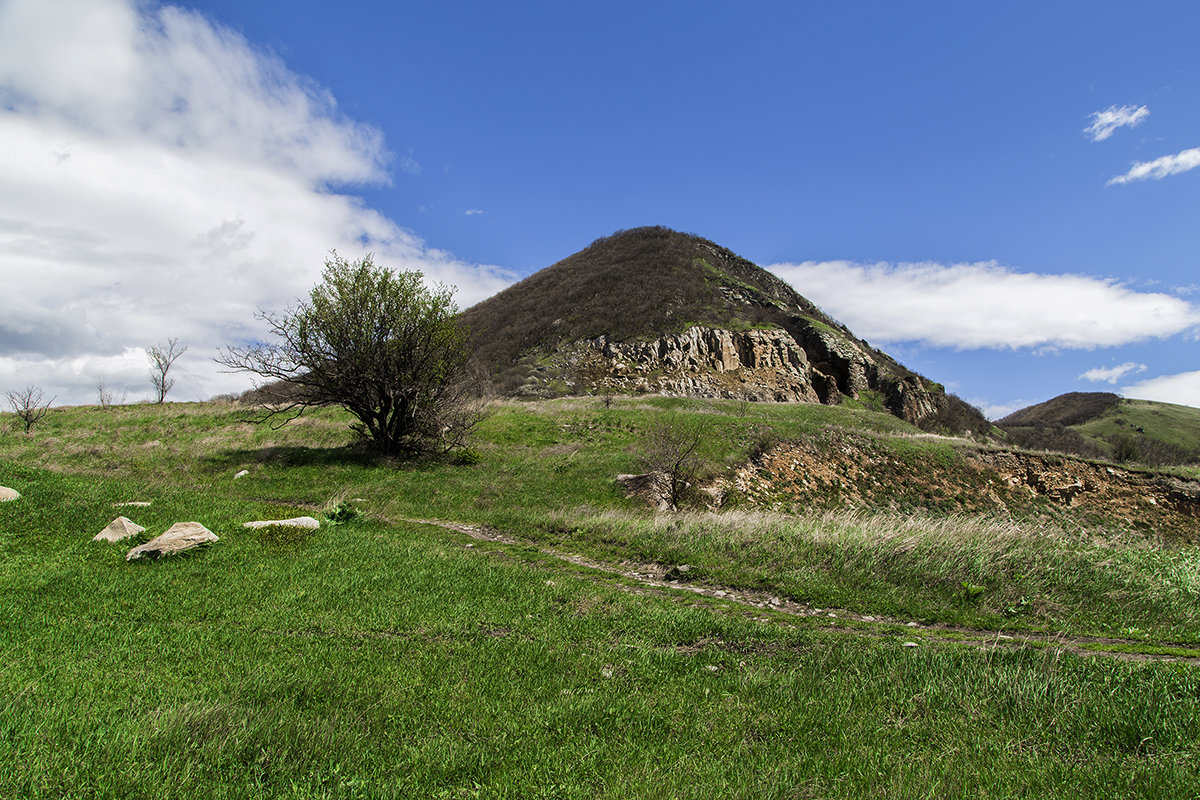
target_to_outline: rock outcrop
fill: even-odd
[[[598,389],[615,389],[623,392],[697,396],[764,401],[820,402],[814,387],[813,370],[804,351],[787,332],[781,329],[754,330],[738,332],[695,326],[682,333],[669,335],[650,341],[617,342],[606,335],[587,342],[589,350],[577,356],[576,371]]]
[[[651,340],[617,341],[608,336],[597,337],[567,351],[568,371],[577,383],[592,391],[706,397],[753,401],[837,404],[844,398],[858,399],[864,392],[877,392],[888,411],[914,424],[937,413],[946,400],[942,392],[929,390],[918,376],[882,368],[870,350],[813,323],[795,325],[798,336],[780,327],[735,331],[699,326]]]
[[[0,502],[14,501],[20,498],[20,494],[13,489],[6,487],[0,486]]]

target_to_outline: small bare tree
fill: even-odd
[[[180,346],[178,338],[172,338],[163,343],[148,346],[147,354],[151,364],[150,379],[156,395],[156,402],[160,404],[164,403],[166,395],[175,384],[175,380],[168,377],[168,373],[175,361],[187,351],[187,346]]]
[[[117,399],[115,390],[108,385],[105,378],[101,377],[97,382],[96,387],[99,405],[102,409],[106,409],[114,405],[123,404],[127,396],[127,392],[123,392],[121,398]]]
[[[704,467],[704,461],[698,452],[704,433],[702,425],[695,421],[687,421],[673,414],[656,421],[646,432],[646,437],[640,460],[647,469],[657,475],[662,503],[672,510],[677,510],[686,492],[694,483]]]
[[[44,394],[41,388],[32,384],[28,384],[22,389],[9,391],[4,394],[19,419],[23,422],[26,434],[30,432],[33,426],[47,414],[54,397],[43,403]]]

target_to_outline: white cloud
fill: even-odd
[[[1138,181],[1152,179],[1158,180],[1169,176],[1186,172],[1200,166],[1200,148],[1193,148],[1174,155],[1166,156],[1147,162],[1139,162],[1134,164],[1127,173],[1108,180],[1107,185],[1122,184]]]
[[[986,418],[993,421],[1000,419],[1016,411],[1032,404],[1030,401],[1022,400],[1010,401],[1006,403],[993,403],[985,399],[973,398],[966,401],[979,408]]]
[[[1078,377],[1092,382],[1104,382],[1115,384],[1126,375],[1135,374],[1146,371],[1147,367],[1144,363],[1127,362],[1113,367],[1098,367],[1089,369]]]
[[[1124,105],[1119,107],[1114,105],[1102,111],[1094,112],[1090,115],[1091,123],[1084,131],[1094,141],[1102,141],[1108,139],[1118,128],[1138,126],[1150,113],[1147,106]]]
[[[350,258],[370,250],[381,265],[421,270],[432,280],[457,285],[464,306],[490,295],[511,281],[497,268],[465,263],[436,248],[336,187],[362,182],[387,183],[389,160],[380,131],[341,117],[331,95],[236,35],[193,12],[113,0],[11,0],[0,7],[0,273],[0,389],[35,381],[67,403],[93,402],[98,378],[135,399],[147,395],[144,346],[174,336],[191,349],[180,361],[176,399],[193,399],[246,387],[246,377],[222,375],[210,358],[219,346],[262,335],[255,309],[281,309],[312,288],[332,247]]]
[[[1121,393],[1126,397],[1186,405],[1200,408],[1200,371],[1192,371],[1150,379],[1122,388]]]
[[[992,348],[1001,349],[1040,348],[1090,349],[1182,334],[1200,325],[1200,308],[1171,295],[1135,291],[1115,281],[1079,275],[1049,275],[1017,272],[991,262],[949,265],[932,263],[867,265],[841,261],[773,265],[769,269],[790,283],[795,289],[872,342],[918,342],[960,349]]]
[[[465,215],[470,216],[477,215],[481,215],[485,213],[482,209],[467,209],[464,213]]]

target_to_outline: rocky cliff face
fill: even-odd
[[[736,332],[696,326],[682,333],[663,336],[655,340],[619,342],[605,336],[589,341],[577,358],[576,371],[584,381],[601,390],[785,402],[820,402],[813,385],[813,371],[806,354],[785,331],[778,329]]]
[[[937,411],[945,395],[928,390],[917,376],[895,374],[882,367],[869,350],[815,323],[798,323],[799,339],[783,327],[736,331],[700,326],[650,340],[618,341],[608,336],[597,337],[571,349],[568,359],[576,382],[592,390],[708,397],[754,401],[795,402],[836,404],[844,398],[857,398],[866,391],[878,392],[889,410],[914,424]]]

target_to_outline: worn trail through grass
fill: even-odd
[[[404,519],[400,522],[430,525],[459,533],[477,541],[534,549],[545,557],[583,568],[576,576],[597,580],[596,572],[623,577],[627,582],[611,582],[616,589],[682,600],[702,596],[723,605],[725,609],[736,609],[762,623],[795,626],[801,619],[805,625],[857,636],[905,638],[907,646],[920,646],[920,642],[974,647],[980,649],[1016,649],[1030,647],[1087,656],[1103,656],[1122,660],[1176,662],[1200,665],[1200,650],[1183,645],[1147,642],[1124,638],[1070,635],[1059,632],[1038,632],[960,627],[942,623],[930,624],[884,616],[863,614],[844,608],[821,608],[780,597],[773,593],[688,581],[684,575],[658,564],[627,561],[613,563],[563,551],[510,535],[485,525],[433,519]],[[465,547],[500,556],[510,556],[509,550],[478,550],[473,543]]]

